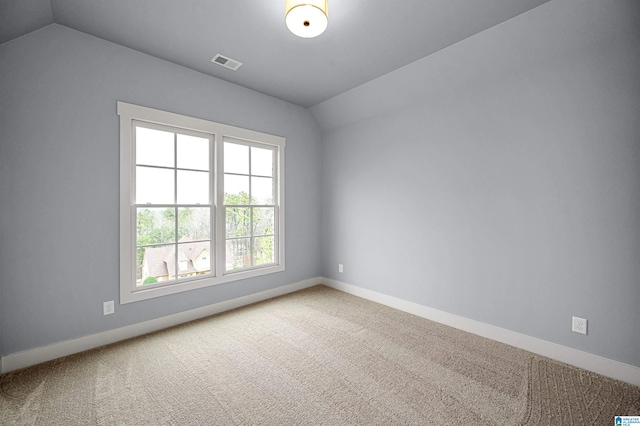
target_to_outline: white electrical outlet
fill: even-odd
[[[338,267],[338,271],[339,273],[343,273],[343,264],[339,264]]]
[[[580,318],[576,316],[572,317],[572,331],[578,333],[587,335],[587,319]]]
[[[113,301],[108,301],[103,303],[103,315],[109,315],[114,314],[115,310],[114,305],[114,301],[112,300]]]

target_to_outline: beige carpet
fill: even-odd
[[[7,425],[392,425],[396,424],[439,425],[611,425],[614,415],[640,415],[640,388],[635,387],[336,291],[320,286],[131,340],[0,376],[0,424]]]

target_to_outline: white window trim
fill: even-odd
[[[182,115],[117,101],[117,113],[120,117],[120,303],[124,304],[234,281],[285,271],[284,198],[284,156],[285,138]],[[133,180],[135,163],[133,136],[133,120],[179,128],[213,135],[213,140],[216,163],[214,167],[215,181],[214,215],[215,231],[212,237],[214,242],[215,251],[212,255],[212,261],[215,265],[214,275],[175,282],[169,285],[140,288],[136,288],[135,249],[135,232],[136,220],[133,205],[134,184]],[[276,264],[247,270],[224,272],[225,231],[224,227],[222,181],[223,167],[222,146],[224,137],[245,141],[259,145],[269,145],[275,147],[277,167],[275,193],[277,209]]]

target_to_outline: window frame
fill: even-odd
[[[234,281],[285,271],[284,200],[284,158],[285,138],[264,133],[119,101],[117,101],[117,113],[120,118],[120,303],[124,304]],[[192,277],[163,284],[140,288],[136,284],[136,232],[137,220],[135,198],[135,170],[136,164],[134,136],[135,122],[147,123],[151,125],[207,134],[212,136],[210,159],[210,185],[212,215],[211,242],[214,251],[210,254],[212,270],[212,275]],[[225,138],[238,141],[251,146],[266,147],[274,150],[274,200],[276,215],[274,219],[275,233],[275,263],[244,269],[225,271],[226,245],[224,191],[224,144]]]
[[[224,198],[224,192],[222,189],[217,193],[223,195],[217,200],[221,205],[220,211],[223,216],[220,230],[226,234],[223,236],[224,244],[220,249],[225,251],[224,261],[222,265],[224,273],[230,274],[248,270],[264,268],[277,263],[277,248],[279,244],[277,237],[280,224],[278,223],[279,213],[279,206],[277,202],[276,190],[278,189],[279,177],[276,172],[271,174],[273,193],[273,204],[256,204],[250,203],[245,205],[241,204],[226,204]],[[257,208],[270,208],[274,207],[274,243],[276,246],[274,257],[274,262],[266,265],[251,265],[238,270],[226,270],[226,245],[229,240],[249,238],[250,242],[250,251],[252,255],[253,240],[262,236],[253,234],[253,221],[250,227],[250,235],[241,237],[227,237],[225,228],[226,222],[226,210],[232,208],[247,208],[251,210],[251,215],[253,218],[253,210]],[[245,146],[249,149],[249,170],[246,175],[222,170],[221,174],[223,177],[227,175],[244,176],[248,176],[250,199],[252,194],[251,187],[252,177],[268,177],[252,173],[251,151],[253,147],[272,151],[274,164],[277,158],[277,150],[272,146],[267,147],[265,144],[257,144],[251,141],[241,140],[225,136],[219,146],[221,150],[226,143]],[[253,257],[251,261],[253,264]]]

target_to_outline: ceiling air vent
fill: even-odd
[[[234,71],[235,71],[243,64],[239,62],[219,54],[217,54],[212,58],[211,62],[212,62],[230,69]]]

